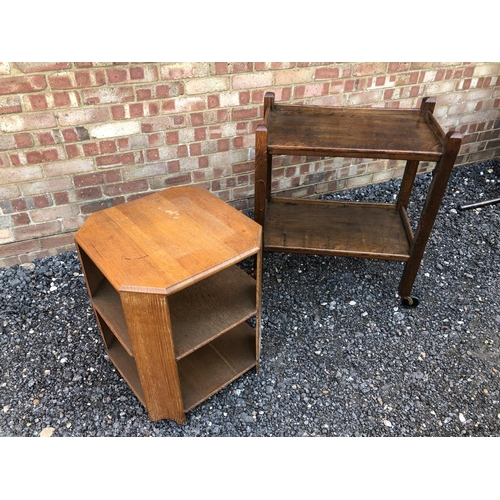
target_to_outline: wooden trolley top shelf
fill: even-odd
[[[286,105],[273,104],[265,120],[268,131],[268,152],[273,155],[332,156],[396,159],[428,161],[438,161],[443,153],[443,142],[445,135],[429,109],[404,110],[380,108],[345,108]]]

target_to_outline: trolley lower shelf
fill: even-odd
[[[264,238],[264,250],[321,254],[327,255],[401,261],[406,262],[410,257],[410,249],[413,239],[413,233],[404,208],[398,209],[395,205],[384,203],[347,202],[274,197],[267,205]]]

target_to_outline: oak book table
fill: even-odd
[[[263,251],[293,252],[400,261],[406,262],[398,291],[405,307],[415,307],[419,300],[410,295],[424,251],[462,141],[462,134],[451,132],[445,134],[433,115],[436,100],[425,98],[420,109],[351,108],[285,105],[275,103],[273,92],[267,92],[264,99],[264,123],[256,129],[255,175],[255,220],[264,227]],[[381,203],[346,202],[279,197],[271,194],[272,160],[273,155],[286,155],[328,157],[347,157],[407,160],[398,199],[395,204]],[[408,219],[407,208],[418,167],[420,161],[437,162],[415,235]]]
[[[91,301],[109,358],[147,410],[151,420],[171,419],[185,424],[185,413],[252,368],[258,369],[260,345],[260,298],[262,267],[261,226],[204,189],[174,187],[91,215],[75,235],[75,241]],[[255,279],[235,264],[250,256],[256,256]]]

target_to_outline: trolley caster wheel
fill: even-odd
[[[416,297],[412,297],[408,296],[406,297],[402,297],[402,300],[401,304],[404,308],[408,309],[412,309],[417,307],[419,305],[419,301]]]

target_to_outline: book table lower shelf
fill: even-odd
[[[90,298],[109,358],[140,401],[146,408],[151,420],[170,419],[184,424],[186,413],[252,368],[258,369],[260,349],[260,302],[262,254],[262,230],[258,224],[205,190],[197,188],[172,188],[91,215],[74,237]],[[256,256],[255,278],[241,269],[237,264],[250,256]]]

